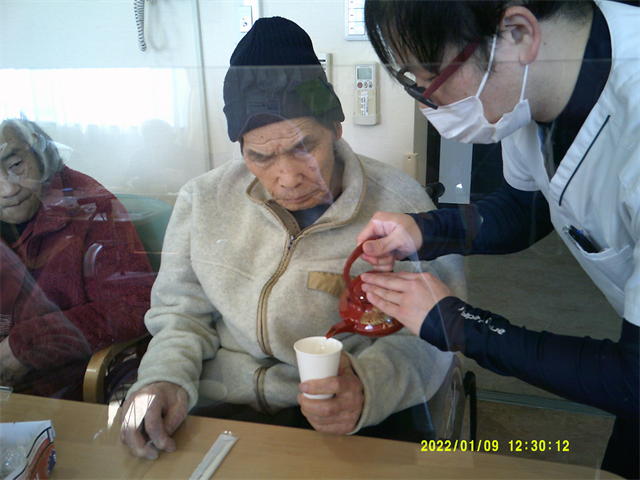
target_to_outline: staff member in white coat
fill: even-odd
[[[629,478],[639,478],[638,458],[640,274],[640,8],[604,1],[438,1],[366,0],[365,21],[370,40],[383,63],[413,97],[419,100],[424,114],[444,138],[473,143],[502,142],[505,184],[477,204],[413,215],[377,213],[356,240],[365,241],[363,258],[383,271],[391,269],[394,261],[416,254],[425,261],[448,253],[475,254],[502,254],[522,250],[556,229],[581,265],[622,318],[622,332],[618,342],[534,332],[511,324],[503,317],[471,306],[454,296],[444,284],[428,274],[387,273],[363,276],[369,300],[427,341],[444,350],[459,350],[493,372],[514,376],[563,397],[606,410],[618,416],[601,467]]]

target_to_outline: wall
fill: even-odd
[[[136,28],[133,11],[133,1],[105,0],[1,0],[0,7],[2,18],[1,40],[2,68],[69,68],[104,67],[195,67],[199,65],[196,53],[196,33],[193,27],[193,0],[155,0],[147,5],[147,41],[150,50],[141,53],[137,47]]]
[[[240,36],[234,27],[236,1],[226,0],[156,0],[147,3],[147,52],[141,52],[138,48],[132,1],[100,0],[66,1],[60,0],[3,0],[0,4],[1,37],[0,68],[44,69],[49,68],[166,67],[186,69],[193,78],[194,92],[190,107],[190,134],[189,147],[199,152],[198,167],[204,171],[205,166],[218,166],[239,154],[239,148],[228,140],[222,107],[222,85],[229,58]],[[383,69],[379,67],[381,123],[371,127],[355,126],[352,121],[354,97],[354,64],[363,61],[376,61],[375,55],[368,42],[349,42],[344,39],[344,0],[307,0],[303,1],[261,0],[262,16],[284,16],[301,25],[311,35],[316,52],[332,53],[333,57],[332,82],[342,102],[345,113],[344,136],[357,152],[379,159],[399,168],[403,168],[403,154],[414,149],[414,102],[398,85],[394,84]],[[86,152],[84,159],[75,159],[79,166],[109,186],[119,183],[113,177],[118,174],[118,155],[109,159],[110,167],[90,165],[93,158],[100,158],[99,152]],[[142,89],[145,85],[132,85],[131,88]]]
[[[174,128],[159,145],[148,146],[144,140],[140,126],[125,128],[108,121],[101,124],[78,125],[60,120],[39,122],[54,139],[73,147],[73,152],[66,164],[92,176],[117,193],[161,194],[174,193],[188,179],[211,168],[204,104],[204,87],[199,52],[199,36],[195,27],[195,1],[159,0],[148,4],[146,20],[148,51],[139,51],[132,1],[92,0],[72,1],[46,0],[4,0],[0,3],[1,69],[28,69],[35,74],[54,69],[75,78],[93,69],[119,81],[107,86],[83,85],[74,100],[99,111],[126,98],[131,101],[130,110],[137,108],[137,101],[162,105],[162,98],[154,99],[152,85],[133,80],[142,69],[151,69],[151,77],[162,69],[178,73],[187,78],[189,86],[181,107],[190,116],[183,126]],[[63,112],[70,105],[61,100],[55,107]],[[141,172],[135,183],[130,182],[135,172]],[[63,89],[52,86],[53,97]],[[12,95],[3,88],[2,96]],[[6,72],[3,77],[7,83],[9,76]]]

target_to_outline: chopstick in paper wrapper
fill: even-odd
[[[219,436],[201,462],[188,480],[208,480],[213,474],[222,461],[236,441],[237,437],[233,436],[232,432],[226,431]]]

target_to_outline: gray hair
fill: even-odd
[[[64,164],[59,152],[50,136],[40,127],[35,123],[26,119],[19,118],[5,119],[0,125],[0,136],[6,128],[10,128],[26,143],[37,158],[39,168],[42,176],[41,180],[44,182],[48,181],[63,168]]]

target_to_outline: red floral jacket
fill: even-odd
[[[21,384],[14,386],[16,391],[48,396],[81,399],[81,389],[85,368],[92,353],[112,344],[145,334],[144,315],[149,308],[150,292],[154,277],[139,237],[123,205],[108,191],[91,177],[65,167],[45,188],[40,208],[11,249],[2,248],[0,263],[2,286],[0,311],[10,323],[8,334],[11,350],[18,360],[34,368]],[[21,271],[15,255],[27,269]],[[63,196],[63,187],[68,194],[72,188],[73,196]]]

